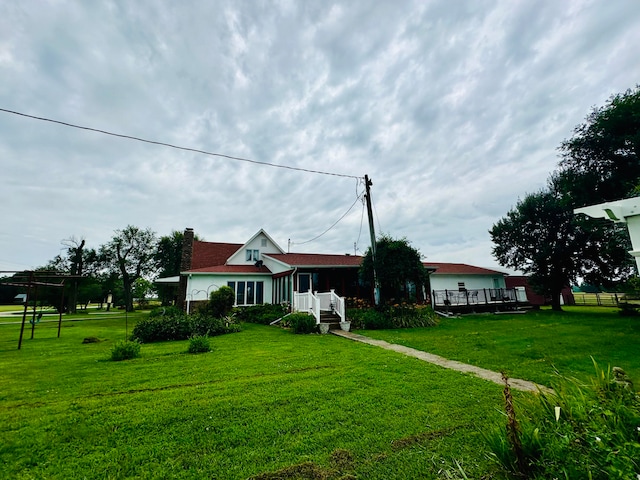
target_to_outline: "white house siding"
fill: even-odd
[[[272,299],[272,281],[271,274],[188,274],[187,289],[186,295],[187,301],[204,301],[208,299],[208,295],[222,286],[227,286],[229,282],[246,282],[263,282],[263,301],[260,303],[271,303]],[[255,304],[255,294],[253,303]]]
[[[474,275],[456,274],[430,274],[430,282],[431,290],[443,290],[458,291],[460,282],[464,282],[464,288],[468,290],[476,290],[502,288],[506,288],[504,276],[499,274],[492,275],[472,274]]]

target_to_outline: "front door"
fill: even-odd
[[[298,274],[298,292],[300,293],[304,293],[308,292],[312,289],[311,282],[311,274],[307,273],[302,273]]]

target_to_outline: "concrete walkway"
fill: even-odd
[[[446,368],[474,375],[480,378],[491,381],[497,384],[505,386],[500,373],[452,360],[408,347],[370,338],[365,336],[340,330],[330,330],[330,333],[344,338],[379,347],[406,355]],[[509,383],[512,388],[517,390],[533,392],[543,391],[546,392],[552,392],[552,390],[545,386],[521,379],[509,378]]]

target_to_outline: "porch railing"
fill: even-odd
[[[340,317],[340,321],[345,321],[345,299],[337,295],[333,289],[329,292],[323,293],[313,293],[309,291],[304,293],[294,292],[293,311],[310,313],[309,314],[314,316],[317,324],[320,324],[320,311],[330,311],[335,313]]]
[[[506,289],[486,289],[464,290],[460,291],[456,290],[434,290],[432,294],[433,307],[450,306],[463,306],[486,305],[525,302],[527,301],[526,296],[522,290]]]
[[[314,316],[316,323],[319,323],[320,313],[320,303],[318,297],[314,295],[311,291],[302,293],[294,292],[294,296],[293,311],[300,312],[304,312]]]
[[[317,297],[320,299],[320,311],[329,311],[335,313],[340,317],[340,321],[343,322],[345,321],[345,301],[344,297],[338,296],[333,289],[329,291],[331,292],[321,293],[316,292]]]

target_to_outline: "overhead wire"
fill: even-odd
[[[187,151],[238,161],[278,168],[317,174],[340,177],[358,179],[363,178],[358,176],[303,168],[277,164],[234,156],[202,150],[194,148],[181,146],[159,141],[150,140],[139,137],[124,134],[120,134],[100,129],[78,125],[58,120],[26,114],[21,112],[0,108],[0,111],[37,120],[48,122],[74,128],[103,134],[116,137],[157,145],[168,147],[180,150]]]
[[[358,194],[357,187],[358,183],[356,183],[356,198],[355,200],[348,209],[341,217],[322,233],[311,239],[303,242],[292,242],[293,245],[302,245],[310,243],[316,240],[324,235],[336,226],[352,209],[356,204],[363,196],[364,192]]]

